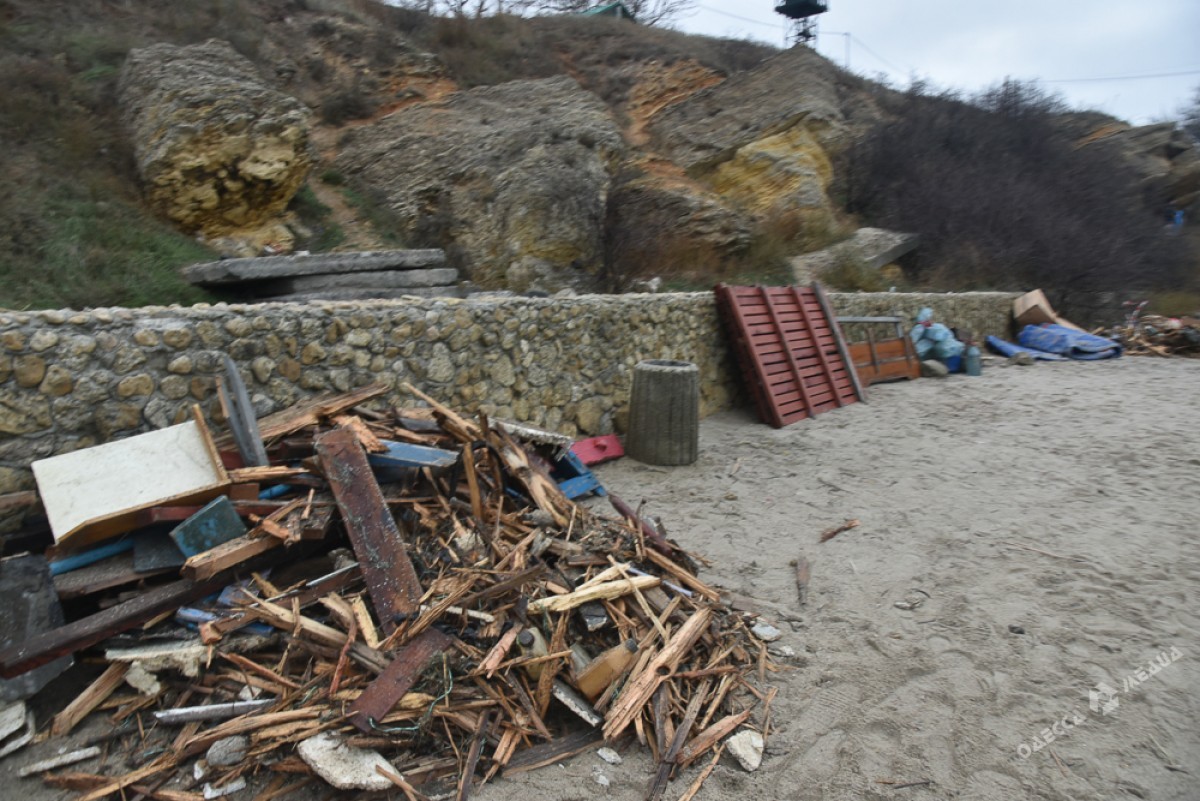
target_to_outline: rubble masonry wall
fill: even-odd
[[[622,430],[633,368],[643,358],[695,361],[700,370],[702,416],[739,403],[738,379],[711,293],[543,298],[485,298],[164,307],[18,312],[0,311],[0,494],[32,488],[31,461],[185,420],[193,403],[220,424],[215,378],[221,372],[221,353],[229,353],[239,365],[259,416],[319,392],[344,391],[377,381],[390,388],[386,402],[406,403],[400,384],[410,382],[457,409],[509,418],[572,435],[590,435]],[[853,316],[899,314],[911,319],[922,305],[934,307],[938,320],[986,334],[1006,335],[1013,293],[913,294],[832,294],[837,314]]]

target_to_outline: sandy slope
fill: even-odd
[[[982,378],[959,377],[874,387],[870,405],[854,405],[778,431],[755,423],[747,413],[727,413],[704,420],[699,463],[686,468],[650,468],[627,459],[599,469],[602,480],[632,503],[644,499],[682,544],[714,560],[707,579],[755,599],[788,634],[781,642],[797,650],[796,670],[780,678],[777,723],[762,769],[748,775],[726,757],[699,798],[828,799],[1200,799],[1200,615],[1195,594],[1200,578],[1196,476],[1200,474],[1200,362],[1126,359],[1116,362],[988,369]],[[631,748],[624,764],[611,768],[589,753],[565,765],[498,782],[478,797],[492,799],[641,798],[651,766]],[[809,606],[798,606],[790,561],[802,553],[813,562]],[[1021,754],[1041,730],[1068,716],[1075,727],[1026,759]],[[1089,710],[1089,690],[1101,681],[1117,690],[1118,709],[1106,716]],[[1122,680],[1160,655],[1171,663],[1135,689]],[[818,546],[817,533],[849,517],[863,526]],[[694,771],[668,789],[668,800],[682,794]],[[882,783],[927,780],[933,784],[896,789]],[[597,769],[611,781],[607,791],[593,781]],[[923,599],[911,612],[893,604]]]

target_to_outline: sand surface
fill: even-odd
[[[872,387],[870,404],[853,405],[777,431],[756,422],[748,411],[719,414],[702,422],[700,460],[687,468],[654,468],[627,459],[597,468],[603,483],[662,519],[678,542],[714,561],[705,579],[760,602],[761,611],[786,632],[779,644],[795,649],[794,671],[775,677],[780,688],[763,766],[750,775],[726,755],[698,799],[1074,799],[1200,800],[1200,492],[1200,361],[1125,358],[1111,363],[1073,363],[987,369],[982,377],[918,381]],[[641,799],[652,767],[635,747],[620,766],[607,766],[593,754],[486,787],[481,799]],[[813,564],[809,603],[799,606],[791,561],[802,554]],[[1089,708],[1089,691],[1102,682],[1117,691],[1109,714]],[[819,546],[818,533],[851,517],[862,526]],[[1034,738],[1057,722],[1061,737],[1033,752]],[[698,770],[692,769],[667,788],[666,799],[678,798]],[[888,784],[926,781],[929,785],[895,788]]]
[[[657,469],[626,459],[597,468],[603,483],[663,521],[677,542],[713,561],[704,578],[748,599],[786,634],[778,644],[796,652],[781,675],[763,766],[751,775],[725,756],[697,799],[968,799],[972,801],[1141,799],[1200,800],[1200,545],[1197,522],[1200,513],[1200,361],[1125,358],[1113,363],[1075,363],[987,369],[982,377],[908,382],[871,388],[871,399],[777,431],[756,422],[748,410],[717,415],[702,421],[700,461],[687,467]],[[653,767],[638,748],[626,746],[622,765],[610,766],[589,752],[561,765],[501,780],[472,795],[483,801],[562,801],[608,797],[622,801],[641,800]],[[70,795],[15,776],[16,768],[68,744],[57,740],[0,761],[0,798],[52,799]],[[808,604],[799,605],[791,562],[802,555],[813,565]],[[820,545],[818,533],[851,517],[862,525]],[[666,801],[678,799],[699,770],[693,767],[667,788]],[[1088,692],[1103,682],[1116,692],[1093,711]],[[1034,742],[1046,728],[1056,738],[1048,746]],[[325,787],[304,797],[329,798]]]

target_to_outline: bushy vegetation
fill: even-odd
[[[837,171],[848,210],[872,224],[921,234],[920,260],[909,266],[915,280],[940,289],[1026,289],[1042,286],[1068,315],[1073,296],[1109,290],[1145,290],[1174,286],[1185,280],[1189,256],[1185,239],[1164,236],[1157,203],[1140,195],[1137,179],[1123,167],[1123,159],[1100,144],[1079,147],[1056,125],[1056,116],[1065,110],[1061,101],[1029,84],[1009,81],[968,100],[915,87],[906,93],[881,98],[888,119],[846,151]]]

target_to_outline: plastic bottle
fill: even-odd
[[[965,371],[968,376],[981,376],[981,354],[979,348],[973,344],[969,344],[964,353]]]
[[[595,658],[577,677],[576,686],[591,701],[598,699],[609,686],[633,659],[637,652],[637,641],[630,639],[607,650]]]
[[[548,651],[546,640],[540,631],[535,627],[525,629],[518,635],[517,642],[524,656],[534,658],[547,655]],[[526,666],[526,670],[530,677],[535,679],[539,678],[544,666],[544,662]]]

